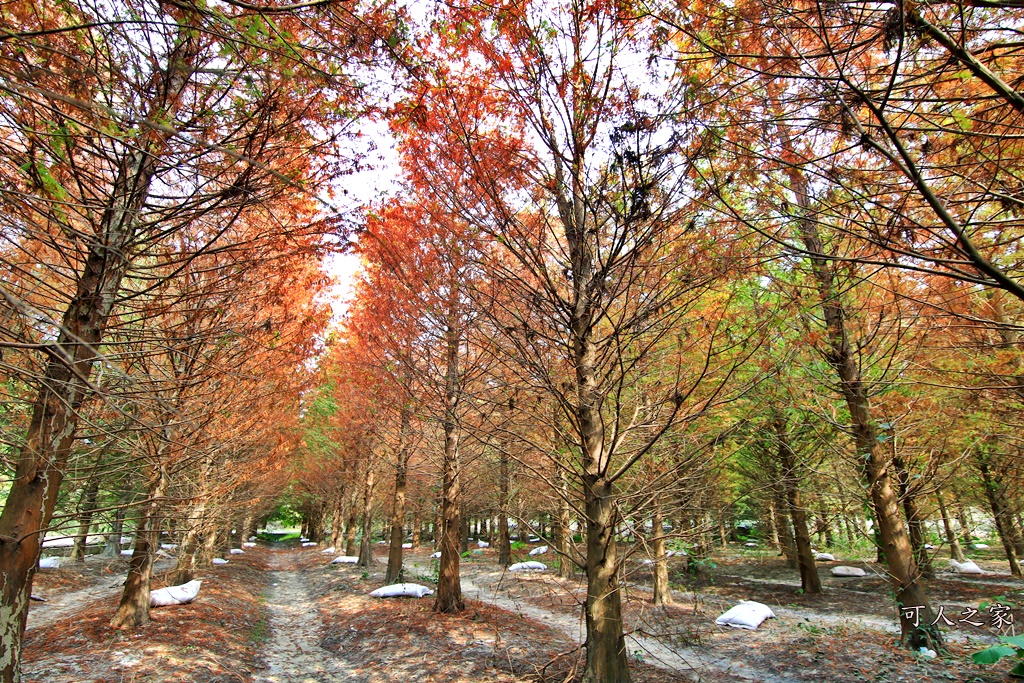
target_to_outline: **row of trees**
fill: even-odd
[[[1019,94],[1010,78],[1018,58],[1011,26],[1019,10],[996,2],[975,7],[746,2],[651,5],[579,1],[443,8],[404,53],[406,95],[387,112],[403,159],[404,187],[393,203],[370,210],[358,244],[367,270],[333,360],[363,391],[334,424],[341,433],[356,419],[364,440],[317,456],[363,469],[362,491],[340,485],[330,495],[372,511],[371,491],[383,473],[394,474],[389,579],[397,577],[411,471],[420,484],[415,498],[438,501],[442,521],[437,611],[461,609],[458,566],[460,512],[476,509],[502,527],[516,508],[542,512],[551,520],[563,571],[575,563],[587,574],[585,681],[629,681],[621,617],[622,531],[643,539],[657,561],[657,600],[668,600],[664,528],[701,546],[738,504],[757,511],[799,568],[807,592],[820,590],[811,547],[815,527],[861,535],[869,526],[892,585],[905,645],[942,647],[922,579],[931,571],[927,520],[941,519],[950,544],[969,523],[966,512],[958,529],[947,509],[990,509],[1013,569],[1020,522],[1013,484],[1019,446],[1013,419],[1019,400],[1020,216]],[[585,530],[582,545],[570,543],[574,521]],[[507,561],[507,530],[499,528],[500,554]]]

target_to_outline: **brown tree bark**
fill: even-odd
[[[776,487],[775,498],[775,504],[781,547],[781,553],[785,556],[787,566],[792,569],[797,569],[799,565],[797,547],[794,537],[792,525],[789,513],[789,505],[786,499],[785,486],[780,482]]]
[[[135,545],[120,603],[110,623],[113,629],[130,630],[149,622],[150,583],[155,550],[159,547],[160,510],[168,484],[168,474],[163,464],[153,467],[148,488],[148,500],[144,513],[140,518],[136,532]]]
[[[811,545],[810,536],[806,520],[806,513],[803,507],[799,485],[799,476],[795,454],[790,443],[785,417],[778,413],[773,420],[773,425],[778,444],[778,456],[782,479],[788,505],[789,513],[793,523],[797,553],[797,559],[803,592],[810,594],[817,594],[822,590]]]
[[[79,523],[69,560],[73,562],[84,562],[89,531],[91,527],[99,490],[100,477],[94,473],[82,495],[79,505],[80,510]]]
[[[461,591],[459,543],[460,543],[460,508],[462,503],[460,478],[459,427],[456,405],[460,396],[459,379],[459,349],[461,337],[457,320],[457,287],[452,287],[446,326],[446,357],[444,429],[443,477],[441,513],[443,525],[440,549],[441,554],[436,598],[433,607],[434,611],[444,613],[455,613],[465,609]]]
[[[372,564],[372,514],[375,480],[375,473],[372,461],[368,462],[364,482],[363,508],[362,515],[362,529],[358,565],[369,568]]]
[[[951,559],[955,560],[962,563],[966,561],[962,548],[954,531],[951,520],[946,507],[940,490],[936,490],[935,494],[942,519],[943,528],[947,542],[950,547]]]
[[[896,475],[900,496],[907,521],[908,534],[913,552],[922,576],[929,579],[935,578],[935,574],[928,551],[925,547],[925,535],[924,520],[921,515],[914,495],[909,484],[910,478],[902,459],[896,454],[895,434],[889,433],[891,451],[890,455]]]
[[[409,443],[411,427],[411,409],[406,400],[402,406],[400,414],[399,448],[397,456],[394,493],[392,511],[390,543],[388,565],[386,575],[386,584],[392,584],[400,581],[403,563],[403,546],[405,535],[406,497],[408,462],[412,452]],[[407,369],[405,376],[405,388],[409,387],[412,380],[411,369]]]
[[[653,603],[662,607],[673,604],[669,579],[666,552],[665,536],[662,526],[662,513],[660,505],[660,497],[656,497],[651,503],[656,507],[652,519],[652,552],[654,559]]]
[[[828,346],[824,358],[836,373],[851,418],[855,444],[874,511],[901,625],[901,643],[910,649],[942,647],[941,633],[931,623],[936,619],[926,595],[899,509],[898,500],[890,472],[889,454],[878,439],[878,427],[872,418],[868,385],[863,379],[855,356],[851,348],[846,322],[847,314],[842,304],[841,293],[835,286],[833,270],[812,216],[813,206],[807,180],[799,166],[793,164],[787,170],[800,212],[797,224],[817,288],[827,332]],[[798,159],[786,128],[780,127],[780,135],[785,152]]]
[[[99,348],[131,255],[136,233],[138,211],[146,200],[161,155],[170,136],[164,129],[142,127],[119,160],[108,199],[100,217],[97,238],[91,242],[76,283],[75,292],[64,313],[57,342],[53,344],[32,410],[24,446],[18,454],[14,474],[0,520],[0,682],[15,683],[20,680],[20,659],[30,591],[41,547],[39,535],[49,525],[71,451],[81,405],[91,391],[90,383]],[[144,113],[148,121],[172,120],[181,102],[180,95],[192,74],[191,64],[198,49],[198,41],[182,28],[167,57],[167,70],[154,73],[147,89],[152,96]]]
[[[501,567],[508,567],[511,563],[511,543],[508,520],[509,516],[510,478],[510,467],[509,456],[503,442],[499,447],[499,472],[498,529],[499,533],[498,544],[498,551],[499,557],[498,562]]]
[[[975,458],[978,469],[982,476],[983,486],[992,511],[998,534],[1002,543],[1013,576],[1019,578],[1023,576],[1017,554],[1012,521],[1006,502],[1002,485],[993,474],[991,469],[990,456],[983,451],[983,446],[978,447]]]

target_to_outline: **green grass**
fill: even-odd
[[[267,542],[280,542],[293,540],[297,540],[301,537],[299,532],[261,532],[257,535],[260,540]]]

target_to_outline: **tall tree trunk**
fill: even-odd
[[[655,559],[653,589],[654,589],[653,600],[654,605],[664,606],[671,605],[673,601],[670,587],[667,562],[665,538],[662,526],[662,514],[659,495],[651,503],[656,507],[652,519],[652,552]]]
[[[85,558],[88,536],[97,502],[100,480],[99,475],[94,472],[83,494],[79,505],[80,511],[78,527],[71,553],[69,558],[71,562],[84,562]]]
[[[508,567],[511,563],[511,543],[508,520],[509,516],[510,478],[510,467],[509,456],[503,442],[499,447],[499,511],[498,528],[499,532],[498,549],[499,558],[498,562],[501,567]]]
[[[958,539],[954,531],[951,520],[946,507],[940,490],[936,490],[935,494],[942,519],[943,527],[946,539],[950,547],[951,559],[955,560],[962,563],[966,561],[964,554]]]
[[[781,553],[785,556],[787,566],[792,569],[797,569],[799,565],[797,547],[794,537],[792,524],[789,513],[789,505],[786,499],[785,488],[781,481],[775,488],[775,506],[781,543]]]
[[[929,579],[935,578],[935,574],[928,551],[925,547],[925,534],[924,521],[921,516],[914,496],[909,484],[910,478],[902,459],[896,453],[895,433],[889,432],[891,456],[905,515],[907,520],[909,538],[913,552],[922,576]]]
[[[76,290],[63,315],[60,332],[40,382],[23,446],[19,452],[0,522],[0,683],[19,682],[21,650],[30,592],[41,548],[40,534],[49,525],[74,441],[80,407],[90,391],[90,379],[97,362],[97,354],[135,243],[138,212],[147,198],[156,169],[170,134],[158,128],[141,128],[118,162],[110,194],[101,214],[97,238],[90,241],[87,254],[76,280]],[[180,94],[192,74],[191,64],[198,48],[198,39],[190,37],[183,25],[167,57],[168,70],[153,74],[148,91],[152,97],[143,113],[147,121],[172,120],[182,100]]]
[[[348,504],[348,510],[345,535],[346,539],[345,548],[345,555],[350,556],[356,555],[357,551],[356,539],[357,533],[359,487],[351,482]],[[354,483],[357,468],[353,467],[352,475]]]
[[[888,453],[878,438],[878,429],[872,417],[869,396],[869,386],[862,378],[856,357],[851,349],[841,291],[835,286],[833,269],[813,218],[813,209],[810,191],[805,175],[797,164],[787,168],[791,190],[795,194],[800,212],[797,223],[817,287],[827,331],[828,347],[824,354],[826,360],[836,373],[851,419],[858,459],[863,464],[863,474],[874,510],[901,626],[901,643],[910,649],[942,647],[941,633],[932,624],[935,616],[926,595],[899,509],[898,500],[890,472]],[[786,127],[780,126],[779,131],[783,147],[787,153],[798,159]]]
[[[458,321],[458,287],[452,285],[446,324],[446,354],[444,436],[442,507],[441,511],[443,523],[440,564],[436,598],[433,606],[434,612],[453,613],[465,610],[461,590],[459,542],[461,494],[459,446],[460,442],[459,425],[456,407],[461,394],[459,363],[459,352],[461,337]]]
[[[411,427],[411,409],[406,400],[402,406],[400,414],[399,448],[396,466],[395,483],[392,512],[389,556],[386,577],[386,584],[398,583],[401,577],[403,562],[403,546],[405,535],[406,497],[408,464],[411,453],[409,442]],[[412,381],[411,370],[406,364],[405,386],[409,387]]]
[[[559,464],[556,475],[556,481],[559,488],[558,495],[558,516],[561,533],[556,539],[556,545],[559,555],[559,565],[556,573],[559,578],[569,578],[572,574],[574,562],[571,554],[572,546],[572,533],[569,500],[569,486],[565,468]]]
[[[371,462],[368,461],[364,483],[363,509],[362,516],[362,535],[359,550],[359,566],[370,568],[372,564],[372,513],[375,479],[375,472]]]
[[[806,520],[806,513],[802,505],[796,456],[790,443],[785,418],[779,413],[772,421],[778,443],[778,457],[790,515],[794,529],[798,564],[803,592],[810,594],[821,593],[821,583],[818,575]]]
[[[120,603],[111,621],[112,628],[130,630],[149,622],[150,583],[155,551],[159,546],[160,511],[168,484],[168,476],[165,466],[161,464],[153,467],[148,488],[148,501],[136,531],[135,545]]]
[[[413,520],[412,529],[413,533],[412,538],[412,544],[413,548],[419,548],[421,544],[422,528],[422,522],[420,506],[421,505],[417,504],[413,516]]]
[[[1002,543],[1013,577],[1023,578],[1014,542],[1012,520],[1009,515],[1001,485],[993,475],[990,466],[990,456],[979,448],[976,452],[976,463],[982,478],[984,489],[992,511],[998,534]]]
[[[177,561],[175,572],[171,580],[173,585],[179,585],[195,579],[196,555],[204,517],[205,503],[200,499],[190,511],[187,521],[188,525],[180,540],[176,555]]]

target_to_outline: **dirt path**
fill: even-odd
[[[268,558],[271,570],[271,586],[266,597],[266,605],[270,612],[271,637],[268,641],[264,653],[265,671],[256,677],[256,683],[328,683],[349,681],[355,678],[344,662],[320,647],[321,635],[320,617],[302,572],[292,565],[284,551],[271,553]]]
[[[657,637],[632,632],[626,638],[630,654],[649,664],[670,672],[691,676],[692,680],[700,680],[702,671],[709,669],[740,679],[765,683],[791,683],[791,679],[782,677],[760,668],[755,668],[739,660],[713,653],[711,648],[702,649],[664,645]],[[482,601],[535,620],[559,630],[578,643],[582,643],[584,638],[584,625],[580,616],[554,612],[517,600],[500,595],[496,591],[483,588],[464,575],[462,581],[462,589],[465,597]]]
[[[27,620],[26,631],[46,627],[64,618],[70,618],[90,604],[100,599],[120,594],[122,590],[121,585],[126,579],[126,575],[110,575],[102,577],[91,585],[71,592],[55,595],[51,597],[44,593],[39,596],[45,598],[47,602],[31,602]]]

